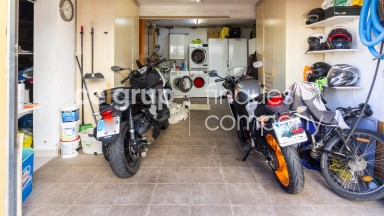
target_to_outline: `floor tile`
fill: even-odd
[[[270,201],[275,205],[301,205],[301,206],[310,204],[306,200],[301,193],[295,194],[289,194],[284,191],[277,182],[273,184],[260,184],[263,188],[265,193]]]
[[[73,168],[72,168],[65,174],[60,178],[57,181],[57,183],[90,183],[93,179],[99,172],[103,168],[81,168],[75,167]]]
[[[103,155],[84,155],[80,161],[77,161],[79,162],[74,165],[77,167],[104,167],[108,165],[109,164],[108,161],[106,161]]]
[[[265,194],[262,188],[259,184],[231,184],[227,186],[227,194],[226,194],[229,199],[231,204],[234,205],[248,206],[259,205],[266,205],[271,204],[271,203]]]
[[[139,170],[135,175],[129,178],[125,179],[125,183],[144,183],[142,184],[151,183],[156,183],[159,175],[160,173],[160,168],[149,168],[143,167],[139,169]]]
[[[153,204],[188,204],[190,203],[191,195],[191,185],[189,184],[157,184],[151,202]]]
[[[189,156],[175,155],[169,155],[165,156],[162,163],[162,167],[190,167],[191,163],[190,164],[191,160]]]
[[[155,184],[129,184],[127,185],[123,185],[116,194],[114,194],[115,197],[114,204],[123,205],[143,205],[149,204],[150,201],[154,190],[155,188]]]
[[[39,198],[46,195],[51,189],[54,185],[53,183],[42,183],[36,182],[34,179],[33,185],[32,192],[23,203],[23,206],[28,205],[34,205],[38,204],[37,200],[41,199]]]
[[[224,167],[248,167],[248,166],[247,162],[237,160],[241,157],[238,156],[230,155],[231,156],[223,155],[218,156],[220,157],[221,166]]]
[[[356,208],[362,215],[377,216],[382,216],[383,214],[384,209],[384,205],[380,205],[382,206],[357,206]]]
[[[69,171],[71,169],[68,167],[63,167],[59,168],[55,167],[45,167],[42,169],[40,169],[33,173],[33,178],[34,182],[43,183],[54,183],[61,177]]]
[[[234,215],[237,216],[276,216],[280,215],[282,216],[286,216],[286,214],[275,214],[273,206],[264,206],[260,205],[262,206],[248,207],[234,207]],[[302,214],[298,214],[296,215],[300,215]]]
[[[362,216],[361,212],[355,207],[353,206],[313,206],[312,208],[317,215],[338,216]],[[364,215],[368,215],[366,214],[365,214]]]
[[[274,209],[277,215],[294,216],[300,215],[301,216],[313,216],[317,214],[310,206],[297,206],[291,205],[289,206],[275,206]],[[281,204],[283,204],[282,202]]]
[[[191,183],[191,169],[189,168],[162,168],[160,172],[160,174],[157,181],[159,183]]]
[[[167,149],[166,154],[167,155],[191,155],[191,147],[188,145],[173,145],[175,146],[171,146]]]
[[[66,206],[26,206],[24,205],[22,209],[22,215],[25,216],[43,216],[41,215],[48,216],[62,216],[68,209],[68,207]]]
[[[231,168],[223,168],[223,172],[224,180],[226,183],[252,183],[250,184],[258,183],[258,182],[250,168],[242,167],[233,167]]]
[[[74,158],[65,159],[60,157],[56,157],[51,160],[46,164],[42,167],[74,167],[77,163],[78,162],[83,158],[79,156],[78,156]]]
[[[108,216],[125,216],[129,215],[136,216],[146,216],[148,206],[144,205],[113,205],[110,210],[108,214]]]
[[[307,201],[313,205],[349,205],[353,204],[350,201],[339,196],[333,192],[326,186],[318,184],[305,184],[305,186],[302,192],[301,193],[307,200]]]
[[[92,181],[92,183],[125,183],[127,180],[128,179],[120,178],[114,173],[110,167],[105,167],[101,169],[101,170]],[[142,168],[138,171],[140,172],[142,169]]]
[[[149,209],[149,213],[148,216],[189,216],[190,214],[190,206],[188,205],[150,205]]]
[[[190,163],[191,167],[220,167],[219,157],[215,155],[192,155],[190,158]]]
[[[69,208],[69,209],[64,216],[104,216],[108,213],[110,206],[106,205],[102,206],[86,206],[82,205],[80,206],[73,206]]]
[[[76,198],[75,204],[78,205],[112,205],[117,194],[120,190],[122,186],[118,184],[90,184],[83,193],[77,197]]]
[[[226,185],[222,184],[193,184],[192,187],[192,204],[213,205],[229,205],[229,201],[227,197],[222,195],[226,193]]]
[[[54,205],[61,206],[67,206],[74,203],[75,199],[81,195],[84,190],[85,190],[87,185],[85,184],[55,184],[44,193],[37,197],[34,197],[38,199],[36,200],[29,200],[31,201],[30,205],[46,206],[50,206]],[[34,193],[33,191],[32,194]]]
[[[267,167],[265,168],[252,168],[253,171],[259,183],[272,183],[270,184],[276,183],[277,185],[276,177],[275,179],[275,174],[273,172],[271,168]],[[305,183],[307,183],[306,181]]]
[[[165,156],[147,156],[149,157],[142,158],[141,161],[141,167],[151,167],[160,168],[162,163],[163,157]]]
[[[218,153],[221,155],[235,155],[239,157],[241,157],[243,154],[241,150],[239,145],[236,143],[235,143],[231,145],[219,145],[217,146],[218,150]]]
[[[217,149],[215,145],[192,145],[190,149],[191,153],[191,155],[217,155]]]
[[[191,216],[232,216],[232,210],[230,206],[208,206],[204,205],[202,206],[191,206]]]
[[[150,145],[148,149],[147,156],[161,156],[165,155],[165,153],[168,147],[167,145],[159,145],[153,144],[155,145]]]
[[[200,183],[222,183],[224,182],[222,173],[221,168],[192,168],[191,176],[192,182],[193,183],[195,184]]]

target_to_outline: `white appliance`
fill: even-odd
[[[190,97],[190,90],[192,89],[193,83],[192,79],[190,77],[189,71],[170,71],[170,84],[172,88],[174,94],[174,98],[186,98]]]
[[[209,71],[213,70],[217,71],[220,77],[225,77],[227,72],[229,68],[236,67],[247,67],[248,51],[248,39],[209,39]],[[209,97],[215,98],[220,97],[224,95],[226,91],[222,85],[222,82],[215,83],[216,77],[212,78],[210,76],[209,81],[210,84],[208,89],[209,93]]]
[[[199,98],[205,97],[205,99],[208,95],[207,96],[207,91],[209,83],[209,79],[208,72],[206,71],[190,71],[190,76],[193,84],[191,89],[190,92],[190,97],[201,97]]]
[[[189,69],[191,70],[195,70],[199,71],[208,70],[209,56],[209,52],[208,45],[206,44],[190,44],[189,47]]]

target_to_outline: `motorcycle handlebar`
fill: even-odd
[[[123,84],[128,80],[140,74],[144,74],[148,72],[152,67],[157,65],[167,60],[165,59],[167,58],[163,58],[158,61],[152,62],[154,63],[150,62],[146,65],[147,67],[147,71],[146,71],[142,73],[141,73],[136,70],[132,71],[126,78],[121,81],[121,84]],[[140,61],[136,61],[136,62],[138,65],[139,66]],[[144,66],[140,64],[141,68],[145,67]]]

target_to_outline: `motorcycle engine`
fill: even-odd
[[[151,122],[146,118],[142,115],[139,114],[134,116],[134,126],[136,133],[138,133],[142,138],[142,139],[147,141],[147,144],[150,144],[156,140],[153,137],[154,128]]]

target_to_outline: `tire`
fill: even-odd
[[[267,143],[275,150],[271,154],[273,162],[270,163],[273,173],[274,172],[276,180],[285,191],[290,194],[294,194],[298,193],[302,191],[304,186],[304,174],[302,165],[299,156],[297,149],[295,146],[280,147],[279,143],[273,134],[267,134],[265,138]]]
[[[137,172],[139,168],[141,163],[141,159],[140,155],[134,160],[129,156],[127,157],[125,152],[127,148],[126,144],[130,143],[129,142],[129,136],[128,121],[121,123],[121,130],[113,143],[109,144],[108,151],[108,157],[111,168],[114,173],[121,178],[128,178],[132,176]]]
[[[166,121],[161,127],[161,128],[159,129],[164,130],[168,129],[169,125],[169,121]]]
[[[368,165],[358,168],[357,162],[353,159],[343,159],[334,157],[330,154],[324,152],[321,157],[321,171],[326,182],[333,191],[340,196],[350,200],[361,201],[368,201],[380,199],[384,197],[384,185],[383,181],[375,181],[375,179],[384,178],[384,174],[375,172],[376,166],[372,167],[373,171],[371,176]],[[358,146],[353,144],[359,144],[358,148],[354,149],[352,155],[357,157],[362,155],[359,154],[365,145],[367,145],[364,151],[366,151],[370,143],[375,144],[375,152],[384,150],[384,136],[374,131],[356,129],[356,130],[351,138],[353,142],[352,146]],[[336,135],[327,142],[324,148],[325,150],[332,151],[338,150],[343,152],[341,136]],[[373,183],[377,188],[370,191],[360,191],[366,189],[370,189],[370,184]],[[374,164],[379,162],[375,160],[377,156],[374,156],[373,162],[366,164]],[[361,143],[369,143],[365,144],[361,147]],[[354,169],[365,169],[363,170],[352,170]],[[364,161],[369,160],[364,157]],[[375,176],[377,173],[381,177]],[[363,180],[367,178],[371,180]],[[361,176],[362,173],[365,176]],[[354,181],[351,181],[353,177]]]

